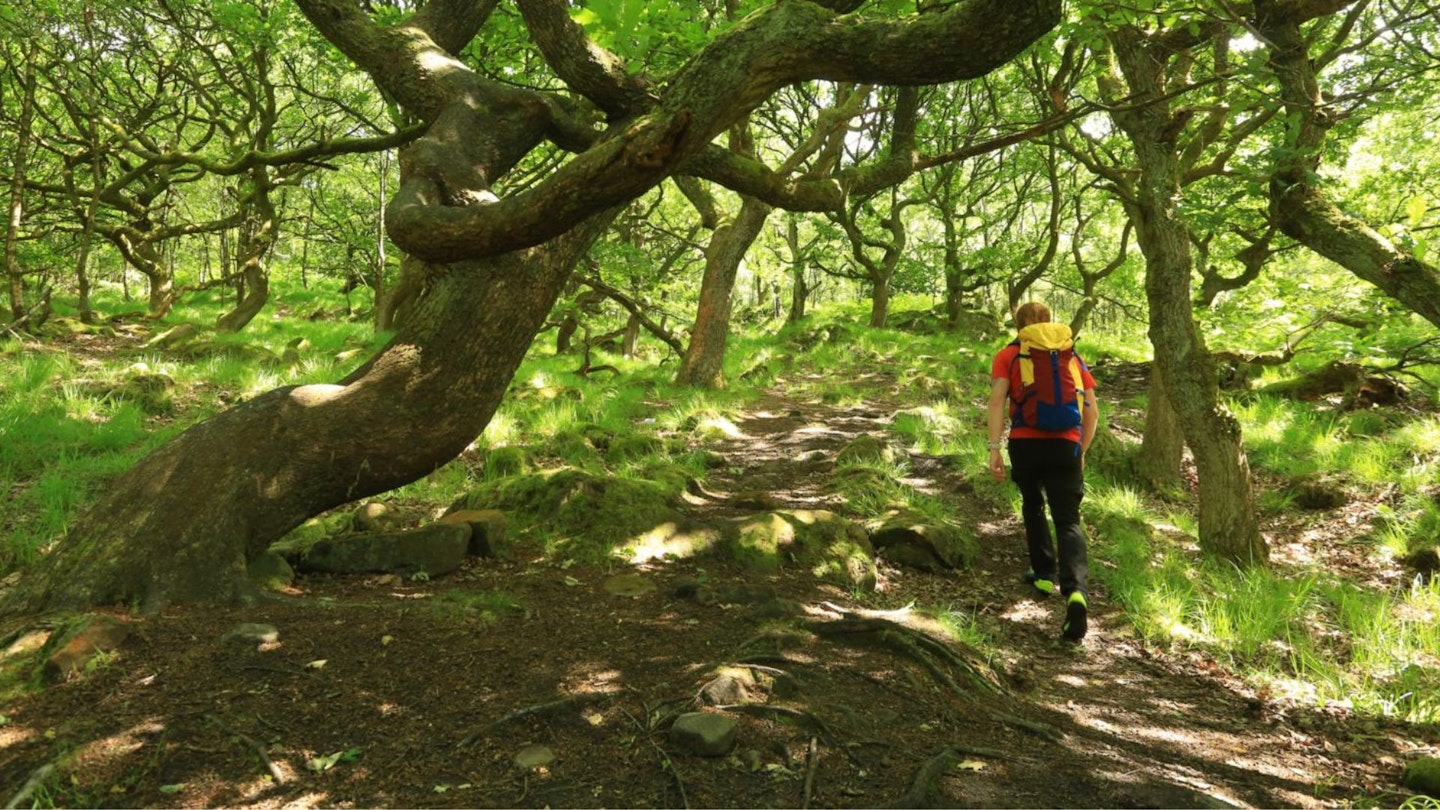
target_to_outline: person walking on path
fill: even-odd
[[[1054,591],[1057,577],[1067,607],[1062,637],[1078,643],[1087,634],[1087,581],[1088,553],[1079,511],[1084,492],[1083,472],[1085,455],[1094,437],[1098,420],[1094,378],[1074,351],[1069,327],[1051,322],[1051,313],[1043,303],[1029,302],[1017,308],[1014,317],[1018,338],[1001,349],[992,360],[988,409],[989,469],[998,482],[1005,479],[1006,465],[1001,452],[1008,418],[1011,477],[1022,493],[1022,513],[1031,568],[1024,578],[1042,597]],[[1046,514],[1047,500],[1055,534],[1053,540]]]

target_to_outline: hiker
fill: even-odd
[[[1095,434],[1098,418],[1093,376],[1073,350],[1071,331],[1065,324],[1051,323],[1051,313],[1043,303],[1031,302],[1018,307],[1013,316],[1019,337],[1000,350],[992,361],[988,415],[989,469],[998,482],[1005,479],[1005,462],[1001,450],[1006,424],[1005,405],[1009,401],[1009,450],[1012,478],[1022,491],[1022,511],[1031,568],[1023,578],[1042,598],[1055,590],[1056,576],[1067,606],[1062,636],[1078,643],[1087,633],[1087,549],[1079,512],[1084,489],[1083,472],[1085,455]],[[1056,533],[1053,541],[1045,512],[1047,500]]]

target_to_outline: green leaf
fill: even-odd
[[[1428,209],[1428,205],[1423,197],[1417,195],[1410,198],[1406,203],[1404,208],[1407,218],[1407,222],[1410,228],[1416,228],[1421,222]]]

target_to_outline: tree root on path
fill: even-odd
[[[974,756],[1015,762],[1014,758],[993,749],[961,746],[949,746],[930,758],[922,765],[914,778],[908,791],[894,806],[906,808],[938,807],[943,805],[938,794],[938,782],[965,756]]]
[[[817,738],[811,736],[807,750],[807,764],[803,787],[802,810],[808,810],[813,793],[814,779],[818,761]]]
[[[1006,691],[996,675],[984,664],[967,660],[946,643],[927,634],[884,619],[867,618],[836,621],[812,621],[805,624],[806,628],[817,635],[835,640],[848,640],[858,637],[876,640],[882,645],[905,655],[925,667],[935,679],[964,700],[973,702],[976,698],[972,691],[962,688],[941,664],[945,664],[963,674],[968,683],[983,694],[1000,695]]]
[[[515,720],[527,717],[544,717],[554,715],[569,709],[576,708],[607,699],[609,695],[593,693],[575,695],[558,701],[526,707],[512,712],[492,722],[468,735],[456,745],[456,749],[467,747],[493,730]]]
[[[621,706],[620,710],[639,728],[641,734],[655,750],[659,757],[662,769],[669,773],[675,782],[681,798],[681,807],[685,810],[690,810],[684,782],[678,768],[665,751],[651,738],[650,734],[652,729]]]

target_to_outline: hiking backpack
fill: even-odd
[[[1067,325],[1054,323],[1039,323],[1025,327],[1012,345],[1018,345],[1020,350],[1012,361],[1009,372],[1012,404],[1012,426],[1036,428],[1048,432],[1064,432],[1081,426],[1081,393],[1084,389],[1081,360],[1074,353],[1071,332]]]

